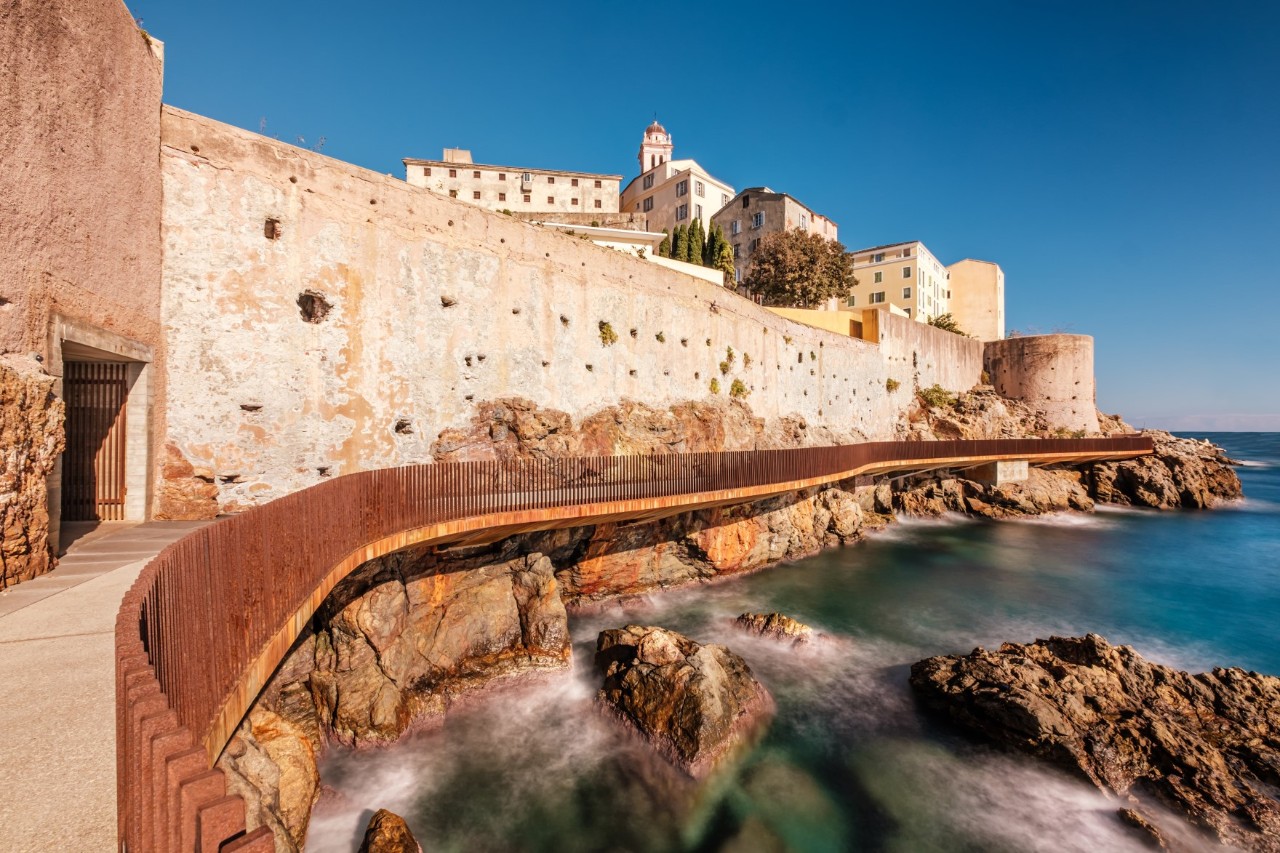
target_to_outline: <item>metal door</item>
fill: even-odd
[[[64,391],[67,445],[63,456],[62,519],[70,521],[124,519],[125,480],[125,404],[128,388],[128,365],[124,363],[90,362],[66,362],[64,366]]]

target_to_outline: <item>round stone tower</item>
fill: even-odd
[[[670,135],[662,125],[655,120],[646,128],[638,156],[640,169],[642,174],[671,159],[673,147]]]
[[[1051,428],[1094,433],[1099,431],[1095,395],[1093,338],[1085,335],[1053,334],[1009,338],[985,343],[984,364],[992,385],[1001,396],[1022,401],[1044,412]]]

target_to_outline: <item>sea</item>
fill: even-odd
[[[902,522],[862,542],[741,578],[660,593],[637,602],[571,618],[576,663],[572,674],[525,688],[504,690],[428,731],[378,751],[331,750],[321,767],[326,794],[312,821],[307,848],[314,853],[353,851],[373,810],[385,807],[405,817],[425,850],[442,851],[1088,851],[1146,849],[1114,816],[1118,803],[1082,781],[1033,760],[991,749],[920,712],[906,685],[910,663],[929,656],[1089,631],[1131,646],[1153,661],[1194,672],[1227,665],[1280,676],[1280,433],[1201,433],[1236,458],[1246,498],[1214,511],[1161,512],[1120,508],[1000,522],[962,518]],[[777,714],[763,737],[727,769],[700,785],[680,777],[597,710],[592,701],[600,680],[591,663],[598,631],[630,623],[667,626],[701,642],[722,642],[744,657],[775,698]],[[734,616],[744,612],[782,612],[812,626],[820,636],[808,648],[794,649],[744,635],[731,626]],[[1182,821],[1168,815],[1158,823],[1178,837]],[[1192,849],[1209,848],[1188,834],[1180,840]]]

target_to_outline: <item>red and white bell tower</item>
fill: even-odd
[[[671,159],[673,148],[671,137],[663,126],[655,120],[646,129],[638,155],[640,170],[642,174]]]

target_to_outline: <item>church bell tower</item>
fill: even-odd
[[[646,128],[638,156],[640,169],[642,174],[671,159],[673,146],[670,135],[662,125],[655,121]]]

